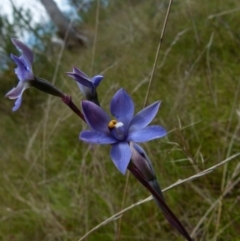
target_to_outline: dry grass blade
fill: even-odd
[[[95,57],[96,49],[98,34],[99,18],[100,2],[99,0],[97,2],[96,17],[95,27],[94,36],[94,41],[92,51],[92,55],[91,68],[91,72],[90,70],[91,75],[93,75],[94,61]]]
[[[240,11],[240,8],[236,8],[234,9],[225,11],[215,14],[210,15],[209,14],[208,19],[212,19],[218,17],[229,14]]]
[[[148,87],[146,97],[144,103],[144,107],[145,107],[147,103],[150,90],[152,82],[152,81],[155,71],[158,59],[160,50],[161,48],[161,46],[163,39],[166,27],[168,20],[169,15],[171,8],[172,4],[172,0],[170,0],[169,3],[166,15],[164,22],[163,28],[161,34],[157,50],[154,63],[150,78]]]
[[[162,190],[163,192],[173,188],[184,183],[188,182],[208,174],[217,168],[225,164],[234,159],[238,156],[240,155],[240,153],[238,153],[234,155],[213,166],[201,172],[182,180],[179,180],[168,187]],[[113,221],[121,217],[122,214],[137,206],[147,202],[153,199],[152,196],[149,196],[149,197],[143,200],[141,200],[137,202],[117,213],[105,220],[103,222],[96,226],[79,239],[78,241],[82,241],[83,240],[92,233],[96,230],[112,221]],[[217,203],[219,201],[217,200],[213,205]]]

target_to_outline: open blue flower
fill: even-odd
[[[166,130],[162,127],[157,125],[147,126],[153,119],[157,113],[161,102],[156,102],[145,108],[138,113],[133,118],[134,112],[134,105],[131,98],[124,89],[120,89],[114,96],[111,101],[110,110],[115,119],[111,119],[107,113],[99,106],[89,101],[82,101],[82,108],[85,119],[91,130],[85,130],[80,133],[80,139],[88,143],[101,144],[111,144],[112,146],[110,154],[112,160],[118,169],[124,175],[132,156],[132,151],[128,142],[144,142],[163,137],[167,134]]]
[[[14,56],[16,55],[11,54],[11,57],[15,63],[16,63],[17,67],[15,70],[15,72],[19,80],[17,87],[14,88],[8,92],[5,96],[11,99],[17,99],[13,108],[13,111],[15,111],[20,107],[22,100],[22,95],[25,89],[29,88],[30,87],[30,83],[34,78],[34,76],[32,70],[32,65],[34,58],[32,51],[24,44],[20,41],[16,39],[12,39],[13,44],[19,49],[22,51],[22,55],[20,57]]]
[[[22,95],[25,90],[30,87],[34,87],[44,92],[61,98],[65,98],[67,96],[66,95],[49,82],[41,78],[34,76],[32,69],[33,59],[34,61],[34,56],[32,52],[25,44],[20,41],[16,39],[12,39],[13,44],[19,49],[22,51],[22,55],[20,57],[14,56],[16,55],[11,54],[11,57],[17,65],[15,72],[19,80],[17,87],[14,88],[8,92],[8,93],[4,96],[9,98],[10,99],[17,99],[14,106],[12,110],[15,111],[20,107],[22,100]]]
[[[72,78],[75,79],[82,93],[86,98],[86,99],[91,101],[99,105],[97,97],[97,93],[96,89],[97,87],[100,83],[103,78],[103,76],[101,75],[97,75],[90,79],[87,75],[80,70],[75,67],[73,68],[73,72],[67,72],[67,75]]]

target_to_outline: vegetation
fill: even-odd
[[[131,176],[126,190],[126,199],[123,204],[126,176],[121,175],[109,159],[109,146],[90,146],[79,141],[78,136],[79,132],[86,127],[77,116],[58,100],[34,89],[29,89],[24,94],[22,107],[15,113],[10,112],[14,102],[4,99],[1,103],[0,188],[0,239],[8,241],[37,240],[53,241],[62,240],[78,240],[91,229],[121,210],[149,196],[144,187]],[[239,152],[240,130],[240,67],[239,4],[237,0],[221,1],[179,1],[175,0],[172,6],[148,100],[148,104],[160,99],[162,102],[160,111],[153,122],[163,125],[169,132],[166,138],[150,142],[143,145],[153,163],[160,184],[164,188],[181,179],[189,177],[219,163],[229,157]],[[43,38],[41,47],[35,46],[36,59],[34,70],[36,75],[54,82],[57,86],[73,96],[74,102],[79,105],[82,96],[73,80],[66,76],[65,72],[70,71],[74,65],[91,76],[101,73],[106,77],[98,88],[99,98],[103,107],[108,111],[110,99],[121,86],[132,96],[137,111],[142,109],[168,4],[168,1],[120,1],[111,1],[107,7],[100,6],[98,27],[96,33],[97,4],[82,16],[86,28],[92,37],[92,43],[87,49],[69,50],[61,51],[61,47],[50,44],[48,38]],[[230,162],[210,173],[193,181],[185,183],[165,192],[166,201],[177,216],[196,240],[239,240],[240,211],[239,206],[240,165],[238,156]],[[99,240],[183,240],[181,236],[169,225],[153,201],[149,201],[130,209],[121,217],[112,221],[93,232],[84,240],[92,241]],[[2,81],[1,90],[2,95],[16,84],[12,62],[1,76]],[[10,48],[8,42],[8,52],[14,52]]]

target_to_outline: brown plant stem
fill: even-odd
[[[158,201],[162,211],[164,215],[170,224],[175,228],[189,241],[193,241],[193,240],[185,229],[181,223],[178,219],[165,202],[159,194],[155,191],[144,177],[138,168],[134,164],[133,162],[130,162],[128,169],[136,178],[139,181],[147,188],[156,199]]]
[[[71,96],[67,96],[66,94],[66,96],[62,98],[62,101],[76,114],[85,122],[86,122],[84,115],[82,113],[74,103],[72,100]]]

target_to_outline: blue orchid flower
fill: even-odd
[[[156,102],[145,108],[133,117],[134,113],[134,105],[131,98],[124,89],[120,89],[114,96],[111,101],[110,107],[110,111],[114,118],[113,120],[109,116],[102,108],[89,101],[82,101],[82,108],[85,119],[91,130],[85,130],[80,133],[80,139],[88,143],[101,144],[111,144],[112,146],[110,154],[111,158],[115,165],[122,174],[125,174],[132,155],[132,151],[129,143],[131,142],[135,143],[148,141],[165,136],[167,133],[163,127],[157,125],[147,126],[153,119],[157,113],[161,102]]]
[[[91,78],[91,79],[84,73],[80,70],[75,67],[73,68],[73,72],[67,72],[67,75],[72,78],[75,79],[83,95],[85,96],[87,100],[91,101],[98,105],[99,105],[98,99],[97,97],[97,93],[96,89],[104,77],[101,75],[97,75]]]
[[[15,70],[15,72],[19,80],[17,87],[13,88],[4,96],[9,98],[10,99],[16,99],[15,104],[12,110],[14,111],[18,110],[20,106],[22,101],[22,97],[23,93],[26,89],[30,87],[34,87],[44,92],[61,98],[65,98],[66,97],[64,93],[63,93],[50,83],[47,81],[38,77],[34,76],[32,69],[32,65],[34,60],[34,56],[32,50],[27,46],[25,44],[18,40],[13,38],[12,41],[15,46],[22,51],[22,55],[19,57],[16,56],[12,54],[11,53],[11,57],[15,63],[16,63],[17,67]]]
[[[20,57],[14,56],[16,55],[11,54],[11,57],[16,64],[17,64],[17,69],[16,67],[15,72],[19,80],[17,87],[14,88],[8,92],[5,96],[11,99],[17,99],[15,103],[15,105],[12,110],[15,111],[20,107],[22,100],[22,95],[25,89],[29,88],[30,86],[30,81],[35,79],[34,78],[34,77],[32,69],[32,65],[34,58],[32,51],[24,44],[20,41],[16,39],[12,39],[13,44],[22,51],[22,55]]]

